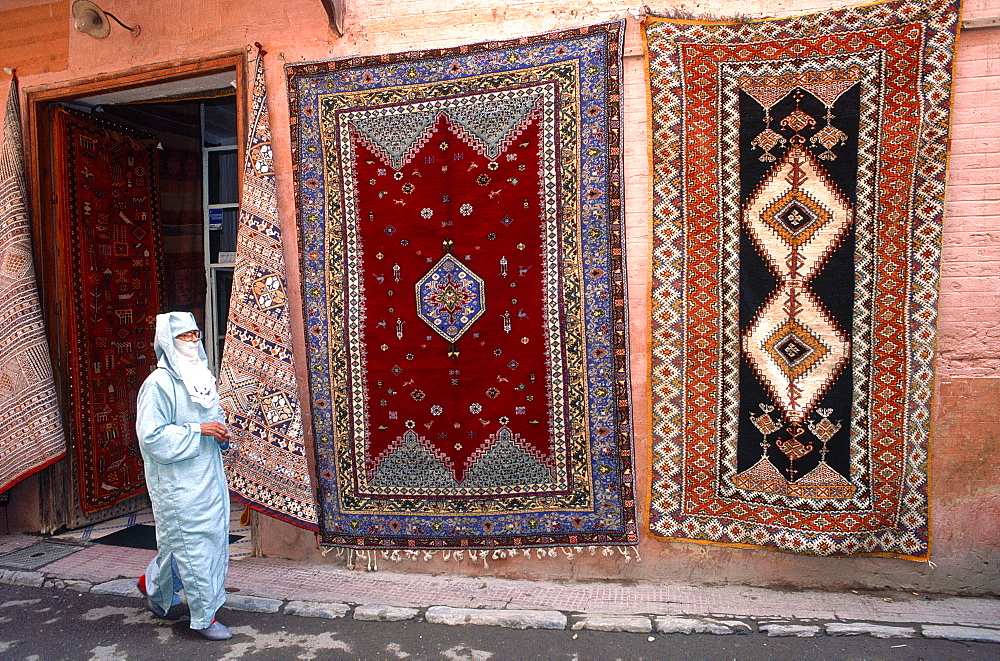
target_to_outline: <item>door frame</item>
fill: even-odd
[[[111,93],[230,71],[235,75],[236,85],[238,162],[242,162],[248,116],[247,53],[242,49],[200,58],[170,61],[69,81],[25,88],[26,163],[31,213],[33,256],[61,414],[67,442],[67,457],[39,473],[41,529],[43,533],[51,533],[66,527],[78,527],[115,516],[124,509],[134,510],[136,498],[145,501],[146,496],[139,496],[92,515],[84,515],[80,509],[74,476],[76,450],[70,406],[70,381],[67,367],[69,346],[68,309],[72,301],[72,273],[67,272],[59,250],[62,244],[58,235],[58,200],[55,194],[52,105],[94,95]]]

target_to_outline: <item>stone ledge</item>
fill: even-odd
[[[751,629],[749,625],[739,620],[719,620],[704,618],[669,616],[659,616],[654,619],[655,632],[669,634],[675,633],[688,634],[712,634],[717,635],[742,634],[750,633]]]
[[[290,601],[283,609],[284,614],[311,617],[333,619],[345,617],[351,608],[345,603],[329,602]]]
[[[958,642],[973,642],[1000,643],[1000,630],[987,628],[939,625],[925,625],[920,628],[924,638],[945,639]]]
[[[227,596],[224,607],[234,610],[249,612],[272,613],[277,613],[283,604],[282,600],[229,593]]]
[[[882,639],[899,638],[914,638],[917,632],[914,628],[882,625],[862,622],[854,622],[852,623],[829,623],[825,625],[826,633],[832,636],[869,635],[873,637]]]
[[[355,620],[364,621],[374,621],[391,622],[415,619],[419,613],[418,609],[414,608],[374,605],[362,605],[356,607],[353,616]]]
[[[652,631],[652,624],[650,618],[645,616],[599,615],[582,615],[574,616],[571,630],[576,631],[583,629],[587,630],[637,633],[648,633]]]
[[[820,627],[815,625],[805,625],[786,623],[771,623],[759,625],[759,631],[766,632],[769,637],[816,637],[820,632]]]
[[[565,629],[567,625],[567,615],[557,611],[512,610],[500,609],[474,609],[433,606],[426,611],[425,618],[427,622],[438,624],[459,625],[482,625],[521,629],[537,628],[542,629]]]

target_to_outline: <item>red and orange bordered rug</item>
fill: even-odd
[[[363,548],[468,549],[636,544],[623,260],[620,149],[621,21],[508,41],[288,67],[309,360],[311,408],[319,474],[320,530],[324,544]]]
[[[647,19],[645,27],[652,112],[652,166],[654,170],[654,231],[652,329],[653,447],[649,529],[654,536],[826,555],[872,554],[922,559],[930,553],[927,476],[937,294],[953,57],[958,18],[958,2],[898,0],[799,17],[732,24]]]

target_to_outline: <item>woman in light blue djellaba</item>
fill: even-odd
[[[229,494],[220,451],[228,448],[229,435],[218,401],[215,379],[209,370],[196,321],[190,312],[173,312],[157,315],[155,345],[158,366],[147,378],[139,391],[136,427],[155,521],[158,552],[137,584],[146,597],[148,607],[157,617],[175,619],[180,615],[178,590],[185,590],[191,617],[190,627],[209,640],[226,640],[232,635],[214,616],[226,599],[224,587],[228,566]]]

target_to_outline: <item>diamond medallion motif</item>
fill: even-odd
[[[816,232],[835,217],[807,193],[800,190],[790,190],[766,208],[761,215],[760,222],[764,223],[788,245],[796,248],[808,242]]]
[[[418,316],[441,336],[454,344],[485,311],[484,282],[479,276],[449,253],[440,259],[416,284],[416,293]]]
[[[849,230],[853,216],[850,206],[826,177],[809,152],[794,145],[768,180],[748,203],[744,218],[751,237],[767,260],[778,280],[778,286],[767,303],[761,308],[744,336],[744,350],[750,362],[790,422],[801,423],[843,366],[849,354],[849,339],[830,317],[809,287],[809,281]]]
[[[261,310],[267,310],[281,306],[286,303],[286,295],[284,289],[284,285],[280,277],[275,274],[270,274],[252,282],[250,287],[253,299],[257,304]]]
[[[801,377],[831,352],[824,344],[821,339],[817,337],[806,328],[794,320],[787,320],[769,339],[763,342],[763,347],[773,360],[773,364],[777,366],[790,381]]]

